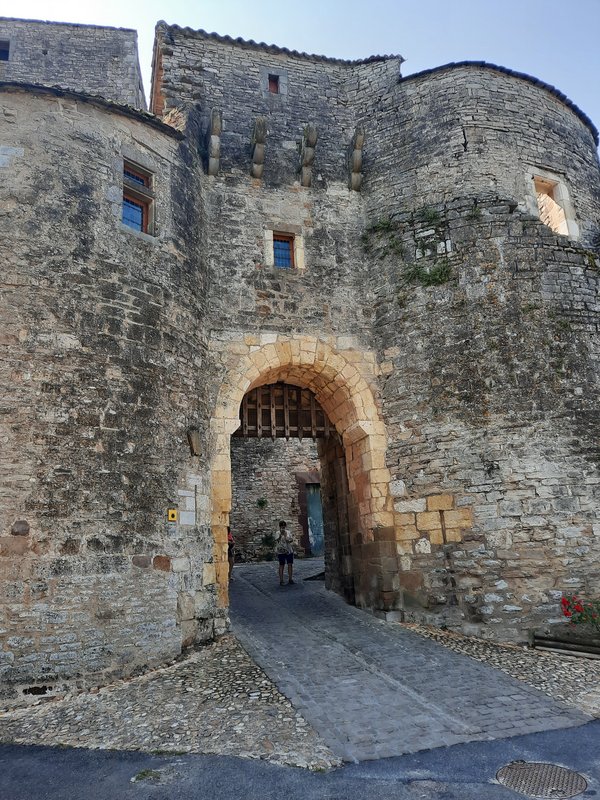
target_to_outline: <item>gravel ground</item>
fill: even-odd
[[[148,752],[221,754],[263,759],[271,762],[314,769],[326,769],[341,762],[249,657],[233,636],[226,636],[175,664],[126,681],[119,681],[96,692],[79,694],[0,714],[0,741],[25,744],[63,745],[100,749],[142,750]]]
[[[592,659],[568,656],[520,646],[499,644],[419,624],[403,623],[405,627],[423,636],[434,640],[443,646],[492,666],[556,699],[576,707],[593,716],[600,717],[600,659]]]

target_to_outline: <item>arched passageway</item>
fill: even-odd
[[[272,557],[278,519],[285,519],[302,555],[325,555],[326,585],[344,595],[349,602],[354,602],[354,581],[352,565],[352,546],[348,516],[348,485],[345,452],[341,439],[311,390],[287,383],[279,382],[253,388],[245,394],[240,407],[240,425],[231,437],[232,479],[233,505],[229,516],[243,560],[268,560]]]
[[[281,337],[240,357],[223,381],[212,421],[212,529],[215,542],[215,558],[220,603],[228,605],[226,537],[231,507],[231,478],[230,437],[244,425],[243,405],[245,396],[258,387],[279,383],[307,390],[323,412],[325,420],[307,416],[309,426],[329,427],[329,435],[320,439],[319,448],[326,505],[326,530],[330,541],[336,544],[329,557],[329,585],[361,607],[386,611],[399,607],[400,583],[389,483],[390,477],[385,461],[386,435],[371,387],[365,378],[371,365],[361,364],[359,353],[352,360],[313,337],[285,338]],[[285,420],[280,417],[274,428],[280,423],[285,436]],[[270,409],[265,421],[271,425]]]

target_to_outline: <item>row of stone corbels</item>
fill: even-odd
[[[363,153],[365,138],[364,128],[360,125],[356,130],[353,139],[350,157],[350,188],[355,191],[360,191],[363,177],[362,173]]]
[[[304,131],[302,143],[300,165],[300,182],[303,187],[310,187],[312,183],[312,170],[318,136],[316,126],[309,124]],[[267,121],[265,117],[258,117],[255,122],[252,140],[252,159],[251,174],[253,178],[259,179],[263,177],[267,134]]]
[[[304,130],[302,142],[299,169],[301,186],[309,188],[312,184],[312,174],[316,148],[318,139],[318,132],[315,124],[307,124]],[[259,179],[263,178],[266,150],[266,143],[268,131],[266,117],[258,117],[255,121],[252,138],[251,172],[252,178]],[[222,112],[216,109],[212,109],[208,135],[208,175],[215,176],[219,173],[220,165],[222,122]],[[350,160],[350,178],[349,185],[352,190],[359,191],[362,184],[362,151],[365,137],[363,128],[358,127],[353,138]]]

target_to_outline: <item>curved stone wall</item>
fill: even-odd
[[[599,439],[597,396],[600,385],[598,328],[600,275],[597,251],[584,248],[597,242],[600,195],[599,168],[592,129],[578,114],[546,88],[505,72],[479,66],[457,66],[405,79],[385,97],[378,111],[376,133],[371,139],[364,189],[370,216],[362,241],[377,287],[375,330],[383,375],[383,414],[390,440],[388,459],[395,498],[395,521],[407,608],[413,614],[462,625],[481,634],[523,639],[527,630],[560,619],[558,601],[563,591],[593,592],[598,573]],[[582,239],[557,235],[531,211],[531,174],[544,169],[566,183]]]
[[[459,198],[508,198],[524,210],[536,209],[530,173],[540,169],[551,172],[566,183],[584,243],[598,233],[598,210],[600,206],[600,175],[593,126],[549,89],[530,79],[494,67],[475,65],[450,66],[407,77],[391,87],[374,107],[369,117],[367,142],[365,146],[365,182],[370,215],[377,218]]]
[[[192,155],[186,155],[179,134],[143,117],[70,93],[11,88],[0,95],[3,155],[0,223],[3,254],[0,301],[2,414],[2,529],[0,535],[0,578],[2,585],[0,667],[3,686],[18,691],[43,684],[47,693],[58,691],[66,678],[90,684],[174,657],[185,642],[213,636],[216,599],[206,484],[197,459],[191,457],[185,434],[190,424],[200,425],[202,437],[208,425],[201,375],[206,336],[198,322],[204,316],[205,290],[197,252],[201,233],[199,207],[186,201],[198,192]],[[146,168],[154,174],[156,237],[136,233],[121,224],[123,157]],[[169,507],[188,513],[177,522],[166,521]]]

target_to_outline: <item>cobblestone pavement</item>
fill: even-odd
[[[250,565],[238,568],[231,595],[232,619],[235,633],[250,654],[336,753],[346,760],[362,760],[392,756],[463,742],[493,739],[574,726],[589,721],[590,717],[495,669],[443,646],[402,626],[383,622],[346,604],[317,581],[302,581],[319,566],[311,561],[296,564],[298,579],[294,585],[279,587],[274,564]]]
[[[237,567],[232,588],[232,613],[238,635],[279,686],[279,690],[232,636],[227,636],[174,664],[127,681],[119,681],[96,692],[76,694],[0,715],[0,742],[146,751],[152,753],[210,753],[255,758],[282,764],[321,769],[338,764],[341,759],[373,758],[478,739],[500,738],[528,732],[577,725],[588,718],[529,688],[537,687],[550,696],[600,716],[600,663],[485,642],[417,625],[386,624],[348,605],[318,582],[301,580],[322,568],[317,560],[296,563],[298,582],[293,586],[278,587],[275,564]],[[486,662],[529,685],[524,685],[477,661]]]
[[[404,626],[443,645],[448,648],[494,667],[558,700],[562,701],[600,719],[600,659],[588,659],[511,645],[498,644],[476,638],[464,636],[460,634],[415,624],[405,624]]]
[[[271,762],[314,769],[328,768],[341,762],[249,657],[232,636],[226,636],[173,665],[130,680],[117,682],[94,693],[84,693],[10,712],[0,714],[0,741],[27,744],[63,745],[103,749],[141,750],[153,753],[210,753],[263,759]]]

